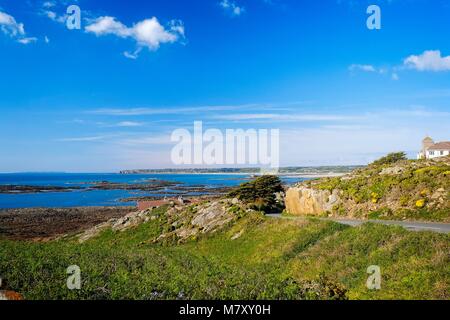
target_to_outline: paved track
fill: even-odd
[[[450,223],[423,222],[392,221],[390,220],[367,220],[345,219],[339,219],[323,218],[319,218],[322,220],[332,221],[352,226],[358,226],[364,223],[370,222],[375,223],[387,225],[396,225],[401,226],[408,230],[415,231],[430,231],[442,233],[450,233]],[[279,214],[269,214],[268,216],[273,218],[294,219],[305,219],[302,217],[286,217]]]

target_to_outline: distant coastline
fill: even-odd
[[[216,174],[239,175],[261,175],[261,168],[186,168],[172,169],[166,168],[168,169],[141,169],[121,170],[118,174]],[[352,165],[350,166],[331,166],[309,167],[283,167],[279,169],[277,175],[282,176],[307,177],[320,177],[341,176],[364,166],[356,165]]]
[[[165,175],[224,175],[224,174],[232,176],[232,175],[239,176],[257,176],[262,174],[261,172],[247,173],[234,173],[212,172],[196,172],[192,173],[188,172],[167,172],[161,171],[163,172],[133,173],[118,173],[126,175],[140,174]],[[281,177],[304,178],[313,178],[332,177],[336,177],[343,176],[349,172],[324,172],[322,173],[277,173],[276,175]]]

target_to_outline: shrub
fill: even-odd
[[[243,202],[252,206],[259,211],[270,212],[281,209],[276,199],[276,193],[284,191],[280,179],[276,176],[268,175],[264,175],[252,181],[244,183],[230,192],[228,193],[228,197],[237,198]]]
[[[373,162],[372,165],[379,166],[377,165],[391,164],[397,162],[401,160],[407,160],[406,155],[404,152],[396,152],[394,153],[390,153],[387,155]]]
[[[384,207],[386,208],[381,208],[377,210],[369,212],[368,217],[370,219],[380,219],[392,216],[392,211],[390,208]]]
[[[321,190],[327,190],[330,192],[331,192],[339,186],[341,182],[341,179],[338,177],[334,177],[336,178],[329,178],[325,179],[325,181],[318,185],[318,188]]]
[[[400,205],[403,206],[407,206],[409,201],[409,196],[407,195],[402,195],[399,200]]]

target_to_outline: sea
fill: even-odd
[[[80,187],[84,189],[60,192],[18,193],[12,194],[0,193],[0,209],[25,208],[43,207],[54,208],[91,206],[136,206],[136,201],[127,202],[121,201],[126,198],[145,197],[157,197],[172,196],[170,187],[160,191],[122,190],[88,190],[88,187],[100,181],[105,181],[113,183],[121,183],[134,184],[145,183],[152,179],[177,182],[182,186],[203,186],[207,188],[226,187],[233,187],[249,180],[252,176],[245,174],[129,174],[107,173],[5,173],[0,175],[0,185],[18,185],[72,187]],[[306,178],[292,176],[280,177],[284,184],[291,184],[306,180]],[[190,195],[201,195],[201,193]]]

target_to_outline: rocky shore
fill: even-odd
[[[68,192],[83,189],[80,187],[71,187],[49,186],[43,186],[21,185],[0,185],[0,194],[3,193],[9,194],[26,193],[31,193],[54,192]]]
[[[0,238],[15,240],[47,241],[65,234],[73,233],[90,228],[94,226],[114,218],[118,219],[135,210],[135,207],[78,207],[74,208],[65,208],[61,209],[43,208],[13,209],[8,209],[0,210]]]
[[[163,193],[167,196],[174,197],[192,195],[190,196],[208,195],[206,196],[217,195],[223,195],[229,191],[231,187],[221,187],[223,186],[212,187],[204,185],[186,185],[181,182],[151,179],[143,183],[120,183],[105,181],[84,182],[79,186],[72,186],[68,187],[58,186],[19,185],[0,185],[0,194],[14,194],[54,192],[65,192],[80,191],[85,192],[101,190],[107,191],[110,190],[119,190],[152,192]],[[131,202],[141,200],[151,200],[161,198],[153,196],[140,196],[121,199],[121,202]]]

